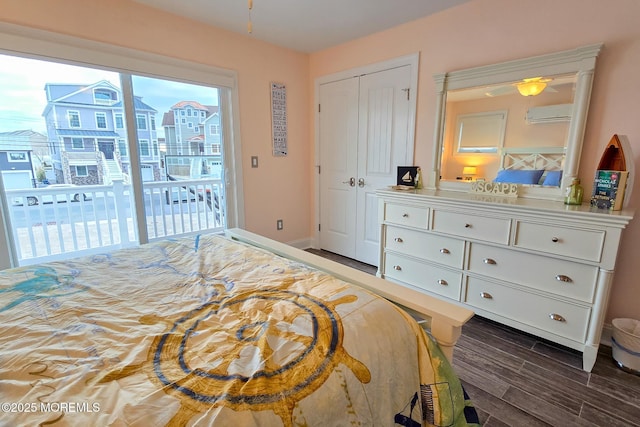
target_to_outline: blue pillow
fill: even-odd
[[[562,170],[553,170],[551,171],[547,171],[544,181],[542,185],[545,186],[552,186],[559,187],[562,176]]]
[[[517,183],[522,184],[538,184],[542,175],[544,172],[544,170],[500,170],[493,182]]]

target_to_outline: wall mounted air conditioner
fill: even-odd
[[[531,124],[542,123],[548,123],[570,121],[573,104],[559,104],[555,105],[551,105],[538,107],[531,107],[527,112],[526,117],[527,123]]]

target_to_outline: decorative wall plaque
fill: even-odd
[[[284,84],[272,82],[271,85],[271,101],[273,154],[275,156],[286,156],[288,151],[287,142],[287,122],[286,99],[286,88]]]

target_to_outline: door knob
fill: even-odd
[[[344,184],[348,184],[352,187],[356,186],[355,185],[355,179],[356,178],[352,177],[348,180],[350,181],[345,181],[341,182]]]
[[[360,187],[364,187],[365,183],[364,179],[362,178],[361,177],[358,181],[358,186]]]

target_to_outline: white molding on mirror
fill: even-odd
[[[591,95],[596,59],[604,44],[600,43],[548,54],[466,69],[437,74],[433,76],[436,88],[436,106],[432,168],[427,175],[426,189],[445,189],[457,191],[469,191],[469,182],[445,182],[440,180],[441,164],[443,153],[443,141],[445,130],[447,91],[471,88],[509,82],[515,82],[529,77],[569,74],[577,74],[574,98],[566,144],[566,155],[564,163],[562,181],[560,187],[549,188],[532,185],[521,186],[520,196],[525,197],[561,200],[562,190],[578,173],[588,109]]]

